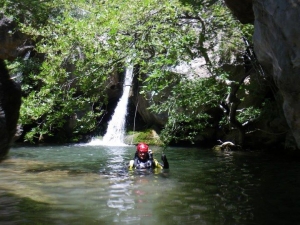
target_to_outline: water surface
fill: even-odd
[[[300,224],[300,170],[299,161],[255,153],[236,152],[232,153],[217,152],[207,149],[179,148],[169,148],[165,151],[170,164],[170,170],[146,171],[128,171],[126,165],[133,156],[136,148],[132,146],[115,147],[109,146],[72,146],[16,147],[11,150],[7,158],[0,163],[0,224],[132,224],[204,224],[213,225],[217,224],[240,225],[260,224],[273,225]],[[162,149],[153,147],[154,155],[160,161]]]

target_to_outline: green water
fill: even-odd
[[[176,148],[170,148],[165,151],[170,164],[170,169],[152,172],[127,171],[125,164],[134,156],[135,149],[133,146],[119,147],[89,146],[53,146],[49,147],[25,147],[13,148],[6,159],[0,163],[0,225],[21,224],[150,224],[170,225],[177,224],[229,225],[258,224],[275,225],[300,224],[300,161],[281,158],[255,153],[245,153],[241,152],[229,153],[216,152],[206,149]],[[154,156],[159,159],[162,149],[154,147]]]

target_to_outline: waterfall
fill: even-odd
[[[125,125],[125,121],[127,113],[127,109],[129,94],[132,82],[133,76],[133,66],[129,66],[126,70],[125,78],[123,88],[123,93],[116,107],[113,115],[112,118],[109,123],[108,126],[106,133],[103,138],[103,142],[102,140],[103,145],[112,145],[116,146],[120,145],[124,145]]]

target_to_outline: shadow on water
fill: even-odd
[[[97,166],[92,163],[88,165],[85,163],[77,163],[75,167],[73,164],[73,163],[61,165],[62,164],[56,164],[54,163],[50,165],[33,165],[24,171],[26,173],[36,173],[36,174],[44,172],[67,171],[66,172],[71,175],[82,174],[87,174],[91,173],[98,174],[99,172],[99,168],[98,170]]]
[[[0,193],[1,203],[0,208],[1,224],[44,224],[50,220],[46,217],[47,213],[50,209],[51,205],[46,203],[34,201],[28,197],[20,197],[9,193],[1,189]],[[39,214],[39,216],[35,218],[34,214]]]
[[[28,197],[21,197],[2,190],[0,192],[1,203],[0,208],[0,217],[1,225],[9,225],[11,224],[16,225],[49,224],[80,224],[82,223],[77,221],[84,221],[84,224],[105,224],[105,222],[98,219],[88,218],[85,216],[77,213],[77,216],[70,219],[68,215],[76,214],[76,210],[68,209],[70,210],[63,209],[63,213],[67,218],[59,217],[55,216],[56,213],[60,214],[62,210],[61,207],[56,207],[51,204],[43,202],[35,201]],[[50,215],[49,212],[53,212]]]

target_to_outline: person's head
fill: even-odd
[[[142,142],[138,144],[137,147],[137,152],[138,156],[141,160],[145,160],[148,156],[148,152],[149,148],[147,144]]]

